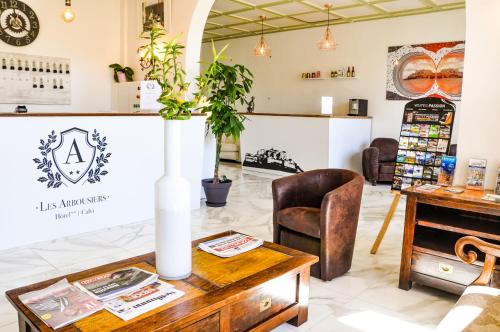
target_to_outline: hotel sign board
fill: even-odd
[[[163,155],[164,143],[163,120],[157,116],[17,116],[0,118],[0,148],[6,152],[0,163],[0,250],[81,233],[152,219],[154,215],[154,183],[163,175]],[[183,150],[182,162],[188,176],[184,175],[192,185],[193,198],[192,207],[199,208],[201,171],[203,161],[204,117],[193,117],[189,131],[181,134],[186,142],[189,138],[193,144]]]

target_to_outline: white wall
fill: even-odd
[[[399,134],[404,104],[408,101],[387,101],[385,97],[387,48],[391,46],[410,44],[461,40],[465,39],[465,10],[444,12],[333,26],[333,31],[339,46],[335,52],[324,52],[317,49],[316,44],[322,36],[324,28],[317,28],[270,34],[265,36],[272,49],[272,59],[255,57],[252,52],[257,42],[257,36],[218,42],[217,47],[230,43],[228,54],[233,57],[233,62],[244,64],[252,71],[255,77],[253,93],[256,97],[256,112],[303,113],[320,113],[320,95],[331,95],[336,97],[335,114],[346,114],[349,98],[361,98],[369,100],[369,115],[373,116],[373,137],[397,137]],[[299,79],[301,72],[321,70],[326,71],[354,64],[359,80],[339,80],[303,81]],[[202,49],[202,60],[211,60],[210,43],[205,43]]]
[[[483,158],[488,160],[486,183],[486,188],[494,188],[497,170],[500,166],[500,111],[498,106],[500,102],[500,65],[497,60],[500,56],[500,46],[497,39],[500,34],[500,26],[497,15],[500,11],[500,0],[483,0],[481,1],[468,1],[466,6],[467,32],[466,36],[467,40],[465,59],[462,111],[460,123],[457,157],[458,163],[455,181],[459,184],[465,183],[467,168],[467,160],[471,158]]]
[[[30,111],[60,111],[83,112],[109,111],[111,106],[111,93],[112,75],[108,65],[115,62],[122,62],[122,57],[125,51],[121,47],[121,30],[122,0],[95,0],[73,1],[72,5],[76,14],[76,20],[69,24],[62,21],[60,15],[64,7],[64,1],[44,0],[27,0],[26,3],[34,9],[40,22],[40,32],[37,38],[32,44],[22,47],[16,47],[0,42],[0,51],[71,58],[72,69],[72,105],[27,105]],[[0,104],[0,112],[12,112],[16,105],[8,104]]]

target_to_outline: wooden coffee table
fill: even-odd
[[[221,258],[207,253],[196,248],[197,244],[204,241],[231,234],[233,232],[225,232],[193,242],[193,274],[185,280],[170,281],[175,287],[185,292],[184,296],[158,308],[126,322],[104,310],[56,331],[202,331],[206,332],[219,331],[267,331],[285,322],[298,326],[307,320],[308,306],[310,266],[318,261],[317,257],[272,243],[266,242],[260,248],[229,258]],[[6,292],[6,296],[18,312],[19,331],[52,331],[25,306],[19,301],[19,295],[46,287],[65,277],[71,282],[94,275],[128,266],[134,266],[155,272],[155,253],[147,254],[31,285]]]

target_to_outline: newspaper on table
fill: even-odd
[[[104,303],[105,309],[125,321],[129,320],[172,301],[184,295],[184,292],[176,289],[172,285],[162,281],[158,280],[157,281],[125,295],[121,295]]]
[[[158,279],[158,275],[135,267],[127,267],[125,268],[86,278],[74,283],[75,285],[95,298],[102,301],[106,301],[116,297],[133,291],[141,288],[154,282]]]
[[[19,296],[20,301],[25,305],[39,318],[50,327],[56,329],[63,327],[88,316],[102,309],[103,307],[102,303],[77,287],[68,283],[67,279],[63,279],[58,282],[46,288],[40,290],[27,293]]]
[[[212,240],[201,243],[198,246],[200,249],[218,256],[226,258],[230,257],[249,251],[258,247],[263,244],[263,240],[247,235],[238,233],[226,236]]]

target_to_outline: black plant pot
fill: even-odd
[[[207,179],[203,179],[202,184],[207,199],[206,201],[206,205],[212,207],[221,207],[226,205],[226,202],[229,191],[232,184],[232,180],[228,180],[225,182],[221,182],[214,184],[212,178]]]

